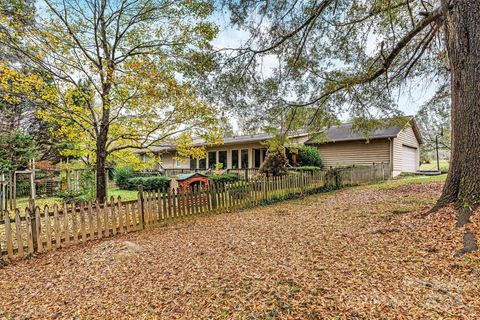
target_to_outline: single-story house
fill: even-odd
[[[391,164],[392,175],[395,176],[403,172],[416,172],[419,166],[419,149],[422,141],[419,129],[412,116],[404,127],[392,127],[375,130],[366,137],[364,133],[353,131],[351,123],[345,123],[322,130],[321,141],[317,136],[307,132],[294,133],[289,137],[290,141],[299,146],[304,145],[309,145],[317,147],[323,159],[325,167],[334,167],[354,165],[370,165],[374,163],[387,163]],[[259,134],[225,137],[223,143],[218,145],[205,145],[207,153],[206,159],[178,159],[174,145],[163,145],[155,147],[149,149],[153,154],[161,159],[161,168],[166,169],[205,169],[214,167],[218,163],[222,163],[224,169],[236,169],[259,168],[265,158],[267,149],[264,142],[273,137],[269,134],[263,133]],[[296,155],[287,151],[290,163],[296,163]],[[202,141],[195,142],[195,146],[203,146]],[[139,152],[145,156],[146,151]]]

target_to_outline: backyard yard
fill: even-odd
[[[420,215],[433,205],[441,190],[444,175],[430,178],[414,177],[377,184],[355,187],[238,212],[189,218],[168,225],[56,251],[33,259],[20,261],[0,269],[0,318],[43,319],[83,318],[188,319],[398,319],[454,318],[475,319],[480,318],[480,289],[478,285],[480,274],[480,255],[476,253],[453,259],[453,254],[462,247],[463,229],[455,227],[455,212],[450,207],[421,219]],[[480,233],[480,218],[475,214],[470,228],[478,237]]]

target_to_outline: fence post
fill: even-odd
[[[141,227],[143,230],[145,227],[145,208],[143,191],[143,187],[141,184],[138,188],[138,198],[140,206],[139,206],[140,211]]]
[[[0,175],[0,219],[4,218],[3,217],[3,213],[6,208],[5,202],[6,198],[5,191],[6,191],[5,184],[5,176],[3,172],[1,172]]]
[[[36,210],[35,201],[35,200],[30,198],[29,203],[30,212],[33,213],[33,219],[31,219],[31,227],[32,237],[34,252],[37,252],[38,250],[37,228]]]
[[[304,195],[305,193],[304,178],[304,174],[302,171],[300,174],[300,183],[301,195]]]

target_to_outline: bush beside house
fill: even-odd
[[[303,146],[299,151],[300,163],[302,167],[317,167],[321,168],[323,164],[323,162],[320,154],[317,148],[310,146]]]
[[[229,173],[223,173],[225,174],[220,174],[216,175],[216,174],[209,176],[209,180],[212,182],[220,183],[235,182],[239,180],[239,178],[237,174]]]

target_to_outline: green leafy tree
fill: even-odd
[[[439,147],[442,150],[451,150],[451,99],[450,92],[448,87],[442,87],[436,95],[421,107],[417,114],[416,118],[421,130],[424,143],[422,147],[424,152],[431,152],[435,150],[437,138]]]
[[[203,78],[215,65],[212,59],[210,41],[215,37],[218,28],[211,22],[210,15],[214,9],[212,1],[203,0],[181,1],[155,0],[127,1],[95,0],[65,1],[43,0],[41,6],[43,11],[37,15],[37,22],[22,32],[20,41],[15,29],[6,31],[7,36],[2,37],[2,43],[28,59],[29,63],[49,76],[56,90],[43,98],[51,103],[38,112],[42,119],[52,124],[56,134],[75,145],[74,149],[68,151],[69,155],[83,158],[94,164],[96,169],[97,198],[104,199],[106,194],[105,166],[108,159],[126,157],[128,151],[174,140],[180,134],[196,135],[213,142],[219,135],[217,124],[218,110],[199,97],[193,84]]]
[[[33,160],[36,158],[38,150],[32,137],[28,134],[16,131],[12,132],[0,133],[0,171],[7,172],[12,172],[18,169],[25,168],[28,166],[29,161]]]

